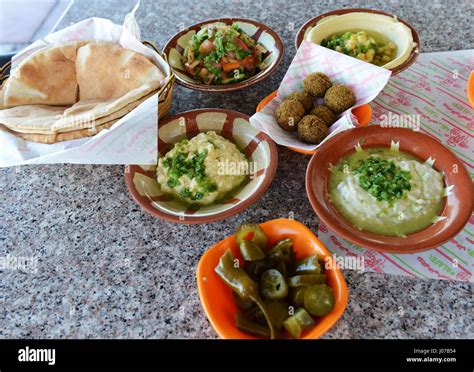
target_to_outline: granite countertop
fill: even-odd
[[[244,212],[220,222],[192,226],[178,225],[156,219],[143,211],[132,200],[125,186],[123,166],[59,165],[25,166],[0,170],[0,257],[33,257],[36,270],[0,270],[0,338],[217,338],[202,310],[196,289],[195,272],[199,258],[207,248],[233,232],[234,228],[246,220],[260,222],[293,214],[295,218],[316,232],[317,218],[306,198],[304,178],[309,158],[279,147],[279,167],[272,185],[263,197]],[[230,94],[202,93],[176,86],[171,113],[202,107],[217,107],[237,110],[251,115],[259,101],[277,87],[294,55],[294,37],[299,27],[311,16],[342,7],[367,7],[395,13],[415,26],[421,36],[423,52],[474,48],[470,14],[473,8],[468,1],[430,1],[354,1],[330,0],[297,2],[282,0],[258,1],[238,0],[226,2],[218,1],[195,2],[142,0],[138,15],[143,37],[155,41],[162,47],[179,28],[202,20],[226,15],[253,18],[273,27],[283,38],[286,49],[282,64],[270,78],[245,90]],[[342,318],[323,338],[472,338],[472,285],[468,283],[417,279],[373,273],[344,271],[350,294],[348,306]],[[125,14],[132,9],[135,1],[117,0],[77,0],[59,27],[93,16],[109,18],[118,23],[122,22]]]

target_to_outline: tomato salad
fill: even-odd
[[[230,26],[223,23],[215,23],[203,26],[200,31],[195,34],[190,41],[183,54],[183,62],[187,72],[191,74],[195,79],[201,81],[207,85],[215,85],[235,83],[250,78],[267,67],[264,61],[267,50],[248,35],[234,23]]]

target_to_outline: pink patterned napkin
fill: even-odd
[[[469,104],[467,97],[467,82],[469,74],[474,68],[474,50],[443,52],[421,54],[416,62],[407,70],[392,78],[381,93],[372,104],[373,110],[373,123],[380,123],[394,115],[418,114],[420,119],[420,130],[438,139],[455,153],[464,163],[472,178],[474,171],[474,110]],[[319,239],[334,253],[340,256],[360,256],[364,258],[364,269],[370,271],[424,278],[456,280],[473,282],[474,246],[474,216],[471,219],[462,232],[440,247],[417,254],[385,254],[358,247],[346,241],[330,231],[323,223],[319,224]]]

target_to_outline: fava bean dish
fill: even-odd
[[[334,297],[332,289],[326,284],[325,266],[323,258],[318,256],[309,256],[296,261],[292,238],[284,239],[269,247],[267,237],[262,229],[256,224],[244,224],[237,229],[235,238],[244,261],[242,264],[235,258],[230,249],[222,256],[214,272],[233,290],[234,300],[240,311],[236,314],[235,321],[237,328],[246,333],[265,338],[282,338],[286,336],[293,338],[300,338],[303,332],[315,325],[315,318],[325,316],[334,308]]]
[[[267,67],[263,61],[267,50],[248,35],[235,23],[231,25],[227,25],[223,23],[215,23],[203,26],[201,30],[194,35],[190,41],[183,54],[183,62],[187,72],[191,74],[196,79],[208,85],[230,84],[242,81],[253,76]]]
[[[322,40],[321,45],[328,48],[379,66],[382,66],[393,60],[396,54],[397,47],[394,43],[384,39],[382,35],[373,35],[369,34],[365,31],[360,31],[356,32],[346,32],[342,34],[338,34]]]

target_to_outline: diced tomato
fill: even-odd
[[[255,70],[256,66],[256,60],[254,56],[250,55],[243,59],[242,64],[245,70],[252,72]]]
[[[240,63],[238,61],[236,62],[232,62],[225,64],[223,64],[222,69],[223,67],[223,71],[227,72],[232,71],[239,68],[240,67]]]
[[[236,42],[241,49],[248,51],[250,51],[250,50],[246,44],[238,37],[236,37]]]
[[[206,40],[202,42],[199,48],[199,52],[204,54],[208,54],[215,50],[215,46],[211,41],[207,40]]]

